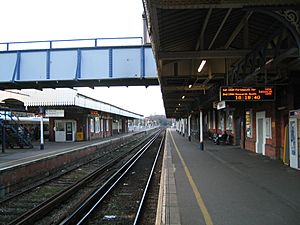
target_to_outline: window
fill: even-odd
[[[217,128],[215,127],[216,123],[216,114],[214,109],[212,112],[212,129],[213,129]]]
[[[65,123],[63,122],[56,122],[56,131],[65,131]]]
[[[208,129],[211,129],[212,127],[211,114],[211,112],[208,112],[207,116],[208,124]]]
[[[101,120],[101,126],[100,131],[103,132],[104,123],[102,118]]]
[[[109,131],[109,120],[107,118],[106,123],[106,131]]]
[[[230,130],[233,134],[233,111],[226,111],[226,130]]]
[[[94,133],[94,118],[90,118],[90,132]]]
[[[245,126],[246,132],[246,137],[251,138],[252,138],[252,110],[247,110],[245,116],[246,128]]]
[[[99,117],[95,117],[95,133],[99,133],[100,131],[100,121]]]
[[[267,138],[271,139],[272,137],[272,131],[271,118],[266,118],[266,138]]]
[[[224,115],[222,111],[218,111],[218,129],[222,131],[224,131]]]

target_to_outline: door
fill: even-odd
[[[265,155],[265,142],[266,136],[265,119],[265,112],[257,112],[256,115],[256,153]]]
[[[256,152],[260,154],[264,153],[263,152],[263,137],[262,133],[263,129],[263,119],[261,118],[260,117],[257,121],[257,127],[258,131],[257,136],[257,147]]]
[[[73,141],[73,135],[72,122],[66,122],[66,141]]]
[[[290,167],[294,168],[299,169],[299,148],[300,142],[299,144],[300,138],[300,124],[299,126],[300,119],[294,118],[290,118],[289,125],[289,134],[290,158]]]
[[[64,142],[66,140],[65,129],[65,122],[61,121],[56,121],[55,126],[55,141],[58,142]]]

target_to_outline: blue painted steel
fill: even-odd
[[[93,41],[93,44],[90,46],[88,47],[101,47],[97,44],[102,42],[100,41],[102,40],[107,41],[111,41],[120,40],[124,41],[124,45],[126,45],[126,42],[131,40],[135,40],[139,42],[134,45],[139,45],[143,43],[143,41],[142,37],[117,37],[115,38],[97,38],[77,39],[71,39],[65,40],[61,39],[55,40],[32,41],[22,42],[6,42],[0,43],[0,46],[4,46],[3,45],[6,47],[6,51],[9,51],[13,49],[14,45],[16,45],[20,46],[20,45],[24,46],[29,45],[27,46],[32,46],[32,44],[36,44],[37,45],[44,43],[49,43],[48,48],[42,48],[45,49],[53,49],[53,44],[63,42],[69,42],[73,43],[87,41]],[[21,48],[23,49],[22,50],[27,49],[31,49],[29,48]],[[79,47],[83,47],[81,46],[76,46]],[[17,49],[20,50],[21,50],[21,49]]]
[[[109,48],[109,77],[112,78],[113,76],[113,49],[111,48]]]
[[[97,81],[98,83],[103,80],[110,80],[113,78],[121,80],[126,79],[136,80],[135,85],[144,84],[139,80],[144,78],[152,81],[157,80],[157,73],[155,60],[150,46],[139,45],[111,46],[107,46],[101,47],[97,46],[74,48],[55,48],[54,41],[49,41],[49,48],[45,49],[17,50],[11,50],[11,45],[6,45],[9,51],[0,51],[0,86],[5,86],[5,84],[17,82],[20,84],[23,82],[34,82],[55,81],[56,83],[62,81],[72,81],[76,80],[80,83],[81,80],[86,81]],[[99,44],[98,40],[107,40],[105,39],[92,39],[95,45]],[[86,40],[84,39],[74,39],[77,40]]]
[[[18,81],[22,80],[26,81],[30,81],[43,80],[47,79],[47,55],[48,51],[44,51],[39,51],[33,52],[35,51],[27,52],[20,52],[21,61],[20,68],[20,75],[21,76],[16,79]]]
[[[108,48],[105,48],[101,49],[96,49],[92,50],[90,49],[85,49],[81,50],[81,80],[90,79],[104,79],[109,77],[109,50]]]
[[[11,82],[12,80],[12,79],[16,65],[17,59],[17,54],[15,53],[9,53],[5,54],[0,54],[0,82]]]
[[[10,81],[15,82],[15,80],[19,78],[20,74],[19,76],[20,72],[20,52],[17,52],[17,59],[15,65],[13,74],[12,79],[12,80]]]
[[[141,73],[141,69],[140,48],[142,47],[138,46],[140,47],[134,47],[128,48],[125,52],[124,49],[113,49],[113,77],[116,78],[140,78],[141,76],[140,71]]]
[[[149,75],[154,74],[156,74],[157,77],[157,71],[156,62],[153,54],[152,49],[151,47],[145,47],[145,77],[149,77]]]
[[[145,50],[144,45],[141,49],[141,77],[143,77],[144,79],[145,75]]]
[[[77,54],[77,64],[76,73],[75,80],[77,80],[81,78],[81,51],[82,50],[78,49]]]
[[[51,63],[50,59],[51,55],[50,57],[50,52],[48,49],[47,54],[47,60],[46,75],[46,79],[50,79],[50,63]]]

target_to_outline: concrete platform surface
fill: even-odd
[[[164,165],[162,182],[160,207],[161,211],[157,218],[157,224],[207,225],[300,225],[300,171],[292,169],[278,161],[241,149],[235,146],[221,145],[216,145],[209,141],[205,141],[204,146],[204,151],[201,152],[199,142],[194,141],[189,142],[187,138],[182,136],[173,129],[168,129],[165,147]]]

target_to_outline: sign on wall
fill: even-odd
[[[45,117],[64,117],[64,110],[48,109],[46,109],[45,112]]]
[[[220,87],[220,101],[274,101],[275,99],[275,91],[273,87],[236,87],[233,86],[229,87]]]

